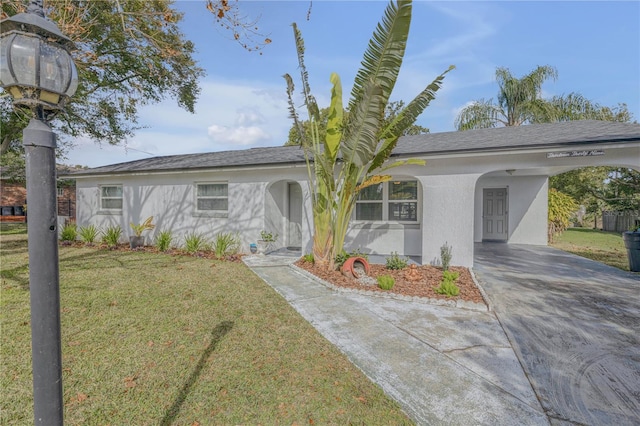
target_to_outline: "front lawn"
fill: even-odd
[[[629,266],[627,258],[626,249],[620,233],[605,232],[599,230],[584,228],[570,228],[555,238],[555,242],[550,245],[553,247],[612,266],[629,271]]]
[[[218,424],[411,424],[396,403],[388,398],[274,291],[241,263],[225,262],[199,258],[130,251],[113,251],[92,247],[60,247],[63,368],[63,378],[66,425],[103,424],[167,425]],[[28,273],[25,234],[3,232],[0,240],[1,282],[0,313],[1,328],[0,367],[0,424],[33,424]]]

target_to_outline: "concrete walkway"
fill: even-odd
[[[251,269],[278,292],[327,339],[343,351],[349,359],[390,396],[400,403],[406,413],[419,425],[544,425],[549,423],[500,324],[493,313],[432,305],[426,303],[365,295],[351,292],[336,292],[303,272],[289,267],[296,258],[284,256],[248,256],[243,259]]]
[[[626,272],[548,247],[492,243],[476,244],[474,271],[491,300],[496,314],[503,326],[552,424],[619,425],[640,425],[640,275]]]

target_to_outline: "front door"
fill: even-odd
[[[508,225],[507,188],[483,189],[483,240],[504,241],[508,240]]]
[[[300,249],[302,245],[302,193],[300,185],[297,183],[288,183],[288,214],[287,241],[288,247],[294,249]]]

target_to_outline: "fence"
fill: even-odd
[[[65,216],[75,220],[76,213],[75,199],[57,197],[57,212],[58,216]]]
[[[640,225],[640,211],[603,211],[603,231],[620,232],[627,231],[636,226]]]

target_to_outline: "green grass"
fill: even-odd
[[[27,231],[27,226],[25,223],[9,222],[2,222],[0,225],[0,235],[22,235],[22,234],[26,235]]]
[[[551,244],[553,247],[612,266],[628,271],[629,267],[626,250],[621,234],[585,228],[570,228],[555,238],[555,242]]]
[[[132,251],[113,251],[97,248],[60,246],[60,278],[65,422],[69,425],[102,424],[168,425],[215,424],[411,424],[401,409],[296,312],[273,290],[242,264],[191,257]],[[0,246],[2,270],[0,302],[1,339],[0,356],[0,424],[33,424],[29,300],[26,236],[2,235]]]

